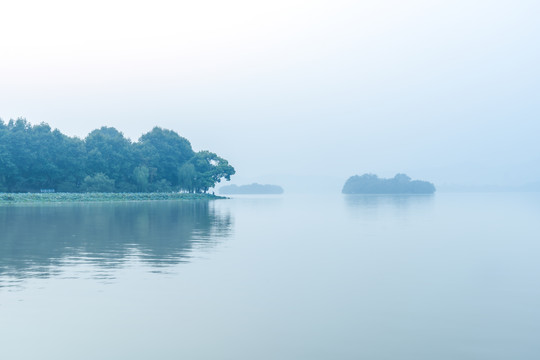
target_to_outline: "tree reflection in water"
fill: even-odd
[[[231,216],[220,212],[212,201],[163,201],[159,202],[120,203],[98,203],[76,204],[0,206],[0,287],[26,278],[47,277],[62,273],[64,267],[69,265],[90,264],[108,273],[133,260],[140,261],[153,268],[165,267],[189,261],[193,249],[210,247],[230,235],[232,224]]]

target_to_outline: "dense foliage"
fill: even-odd
[[[224,186],[219,189],[219,194],[280,194],[284,193],[283,188],[277,185],[263,185],[255,183],[248,185],[240,185],[242,186],[232,185]]]
[[[404,174],[397,174],[394,178],[388,179],[380,178],[376,175],[370,174],[365,174],[361,176],[356,175],[349,178],[346,182],[341,193],[348,194],[430,194],[435,192],[435,186],[429,182],[416,180],[412,181],[410,177]]]
[[[38,192],[43,189],[53,189],[58,192],[162,192],[181,191],[197,193],[206,192],[223,179],[229,180],[235,172],[234,168],[224,159],[208,151],[194,152],[189,141],[172,131],[157,127],[142,136],[138,142],[132,142],[116,129],[111,127],[103,127],[93,131],[84,139],[66,136],[57,130],[53,130],[45,123],[33,126],[24,119],[10,120],[7,124],[0,120],[0,192]]]

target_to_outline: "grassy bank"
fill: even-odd
[[[204,200],[225,199],[225,197],[208,194],[174,193],[42,193],[0,193],[0,204],[19,203],[50,203],[73,202],[101,202],[124,201],[144,201],[167,200]]]

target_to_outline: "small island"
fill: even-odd
[[[417,180],[413,180],[408,176],[404,174],[398,174],[393,178],[388,179],[380,178],[376,175],[372,174],[365,174],[361,176],[356,175],[349,178],[344,185],[342,192],[344,194],[431,194],[435,192],[435,187],[431,182]]]
[[[284,191],[282,187],[277,185],[265,185],[254,183],[253,184],[237,186],[238,185],[230,185],[224,186],[219,189],[219,193],[227,195],[242,194],[282,194]]]

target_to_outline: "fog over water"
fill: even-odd
[[[536,360],[540,351],[540,292],[539,193],[399,195],[285,195],[274,196],[237,196],[232,199],[206,202],[146,202],[0,206],[0,346],[4,359],[89,359],[155,359],[322,360],[332,359],[483,360]]]
[[[331,1],[279,0],[265,3],[244,1],[169,2],[96,1],[86,6],[59,0],[41,2],[29,0],[1,4],[0,45],[4,52],[0,59],[0,118],[26,117],[32,123],[46,122],[68,134],[83,137],[91,130],[104,125],[116,127],[133,140],[156,125],[172,129],[189,139],[196,150],[209,149],[221,155],[237,168],[234,183],[274,182],[292,191],[310,185],[312,190],[338,191],[348,176],[369,171],[387,177],[399,172],[440,184],[515,186],[540,181],[539,108],[539,3],[535,1]]]
[[[0,2],[0,120],[26,118],[32,125],[44,122],[70,136],[82,137],[102,126],[115,127],[133,142],[156,126],[173,130],[190,141],[194,151],[208,150],[227,160],[236,169],[231,184],[275,184],[285,188],[280,195],[231,195],[230,199],[206,200],[40,203],[44,198],[61,199],[59,194],[4,194],[0,198],[0,358],[12,360],[224,359],[247,360],[538,360],[540,352],[540,221],[540,43],[539,0],[407,0],[294,0],[250,1],[95,0],[91,2],[21,0]],[[388,178],[400,173],[436,184],[437,192],[427,195],[341,195],[347,177],[365,172]],[[124,189],[145,189],[159,167],[143,163],[125,175]],[[168,170],[177,183],[154,188],[171,190],[180,180],[209,179],[214,171],[179,169],[173,163]],[[76,177],[64,181],[85,192],[99,178],[114,189],[114,182],[102,174],[79,184]],[[41,169],[32,147],[25,146],[28,169]],[[406,177],[398,176],[390,189],[407,189]],[[19,184],[35,186],[41,178],[21,177]],[[56,150],[49,157],[56,161],[70,151]],[[0,152],[0,163],[7,167],[10,152]],[[203,157],[203,164],[214,164],[217,158]],[[171,154],[170,147],[149,155]],[[25,197],[36,202],[14,203]],[[191,184],[187,189],[209,189]]]

